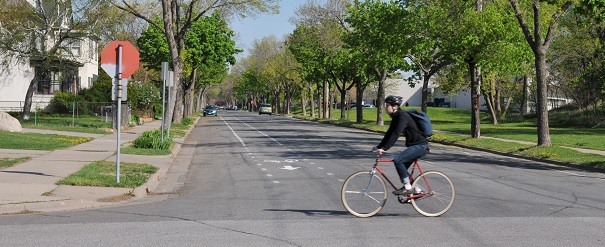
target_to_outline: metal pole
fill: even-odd
[[[173,112],[171,106],[170,107],[171,93],[171,89],[173,85],[174,75],[173,71],[169,71],[168,76],[168,109],[170,118],[168,122],[167,123],[167,135],[170,136],[170,132],[172,117]]]
[[[168,62],[162,62],[162,80],[163,84],[162,88],[163,92],[162,99],[162,107],[161,136],[161,141],[164,142],[164,129],[166,118],[165,114],[166,96],[166,79],[168,76]]]
[[[122,98],[121,100],[122,88],[122,70],[121,66],[122,58],[122,45],[118,45],[117,52],[117,69],[116,84],[117,92],[116,96],[117,104],[116,102],[117,108],[117,122],[116,126],[117,130],[117,145],[116,166],[116,182],[120,184],[120,150],[121,128],[121,104]]]
[[[74,101],[72,105],[72,127],[75,127],[75,110],[76,102]]]

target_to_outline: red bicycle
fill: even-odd
[[[344,183],[341,190],[341,199],[344,206],[348,212],[355,216],[364,218],[373,216],[382,210],[387,200],[388,190],[383,178],[389,183],[394,190],[398,190],[380,168],[377,164],[385,162],[392,162],[392,159],[382,159],[378,156],[373,167],[370,171],[361,171],[354,173],[347,178]],[[431,171],[423,172],[417,159],[413,161],[413,165],[410,175],[410,180],[415,191],[416,192],[408,196],[402,195],[398,196],[398,201],[403,204],[410,203],[417,212],[428,217],[433,217],[442,215],[448,211],[453,205],[455,197],[455,188],[450,178],[440,171]],[[417,170],[419,174],[414,179],[414,172]]]

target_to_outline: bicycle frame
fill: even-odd
[[[392,159],[388,159],[376,158],[375,164],[374,165],[372,169],[372,174],[375,174],[377,172],[391,185],[394,190],[398,189],[390,179],[389,179],[378,165],[380,163],[393,162],[393,160]],[[412,169],[410,172],[410,181],[412,184],[414,180],[413,176],[416,169],[419,171],[419,175],[425,174],[421,168],[417,159],[414,160],[412,160],[413,164],[412,165]],[[414,194],[407,197],[408,198],[418,198],[429,195],[426,192],[422,194]],[[431,193],[432,189],[429,182],[427,181],[426,177],[423,177],[423,178],[425,182],[428,187],[428,193]]]

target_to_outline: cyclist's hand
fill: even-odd
[[[381,149],[374,147],[372,151],[380,155],[384,153],[385,151],[382,149]]]

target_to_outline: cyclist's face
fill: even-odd
[[[398,107],[397,105],[386,104],[386,110],[389,115],[390,115],[395,112],[397,111]]]

